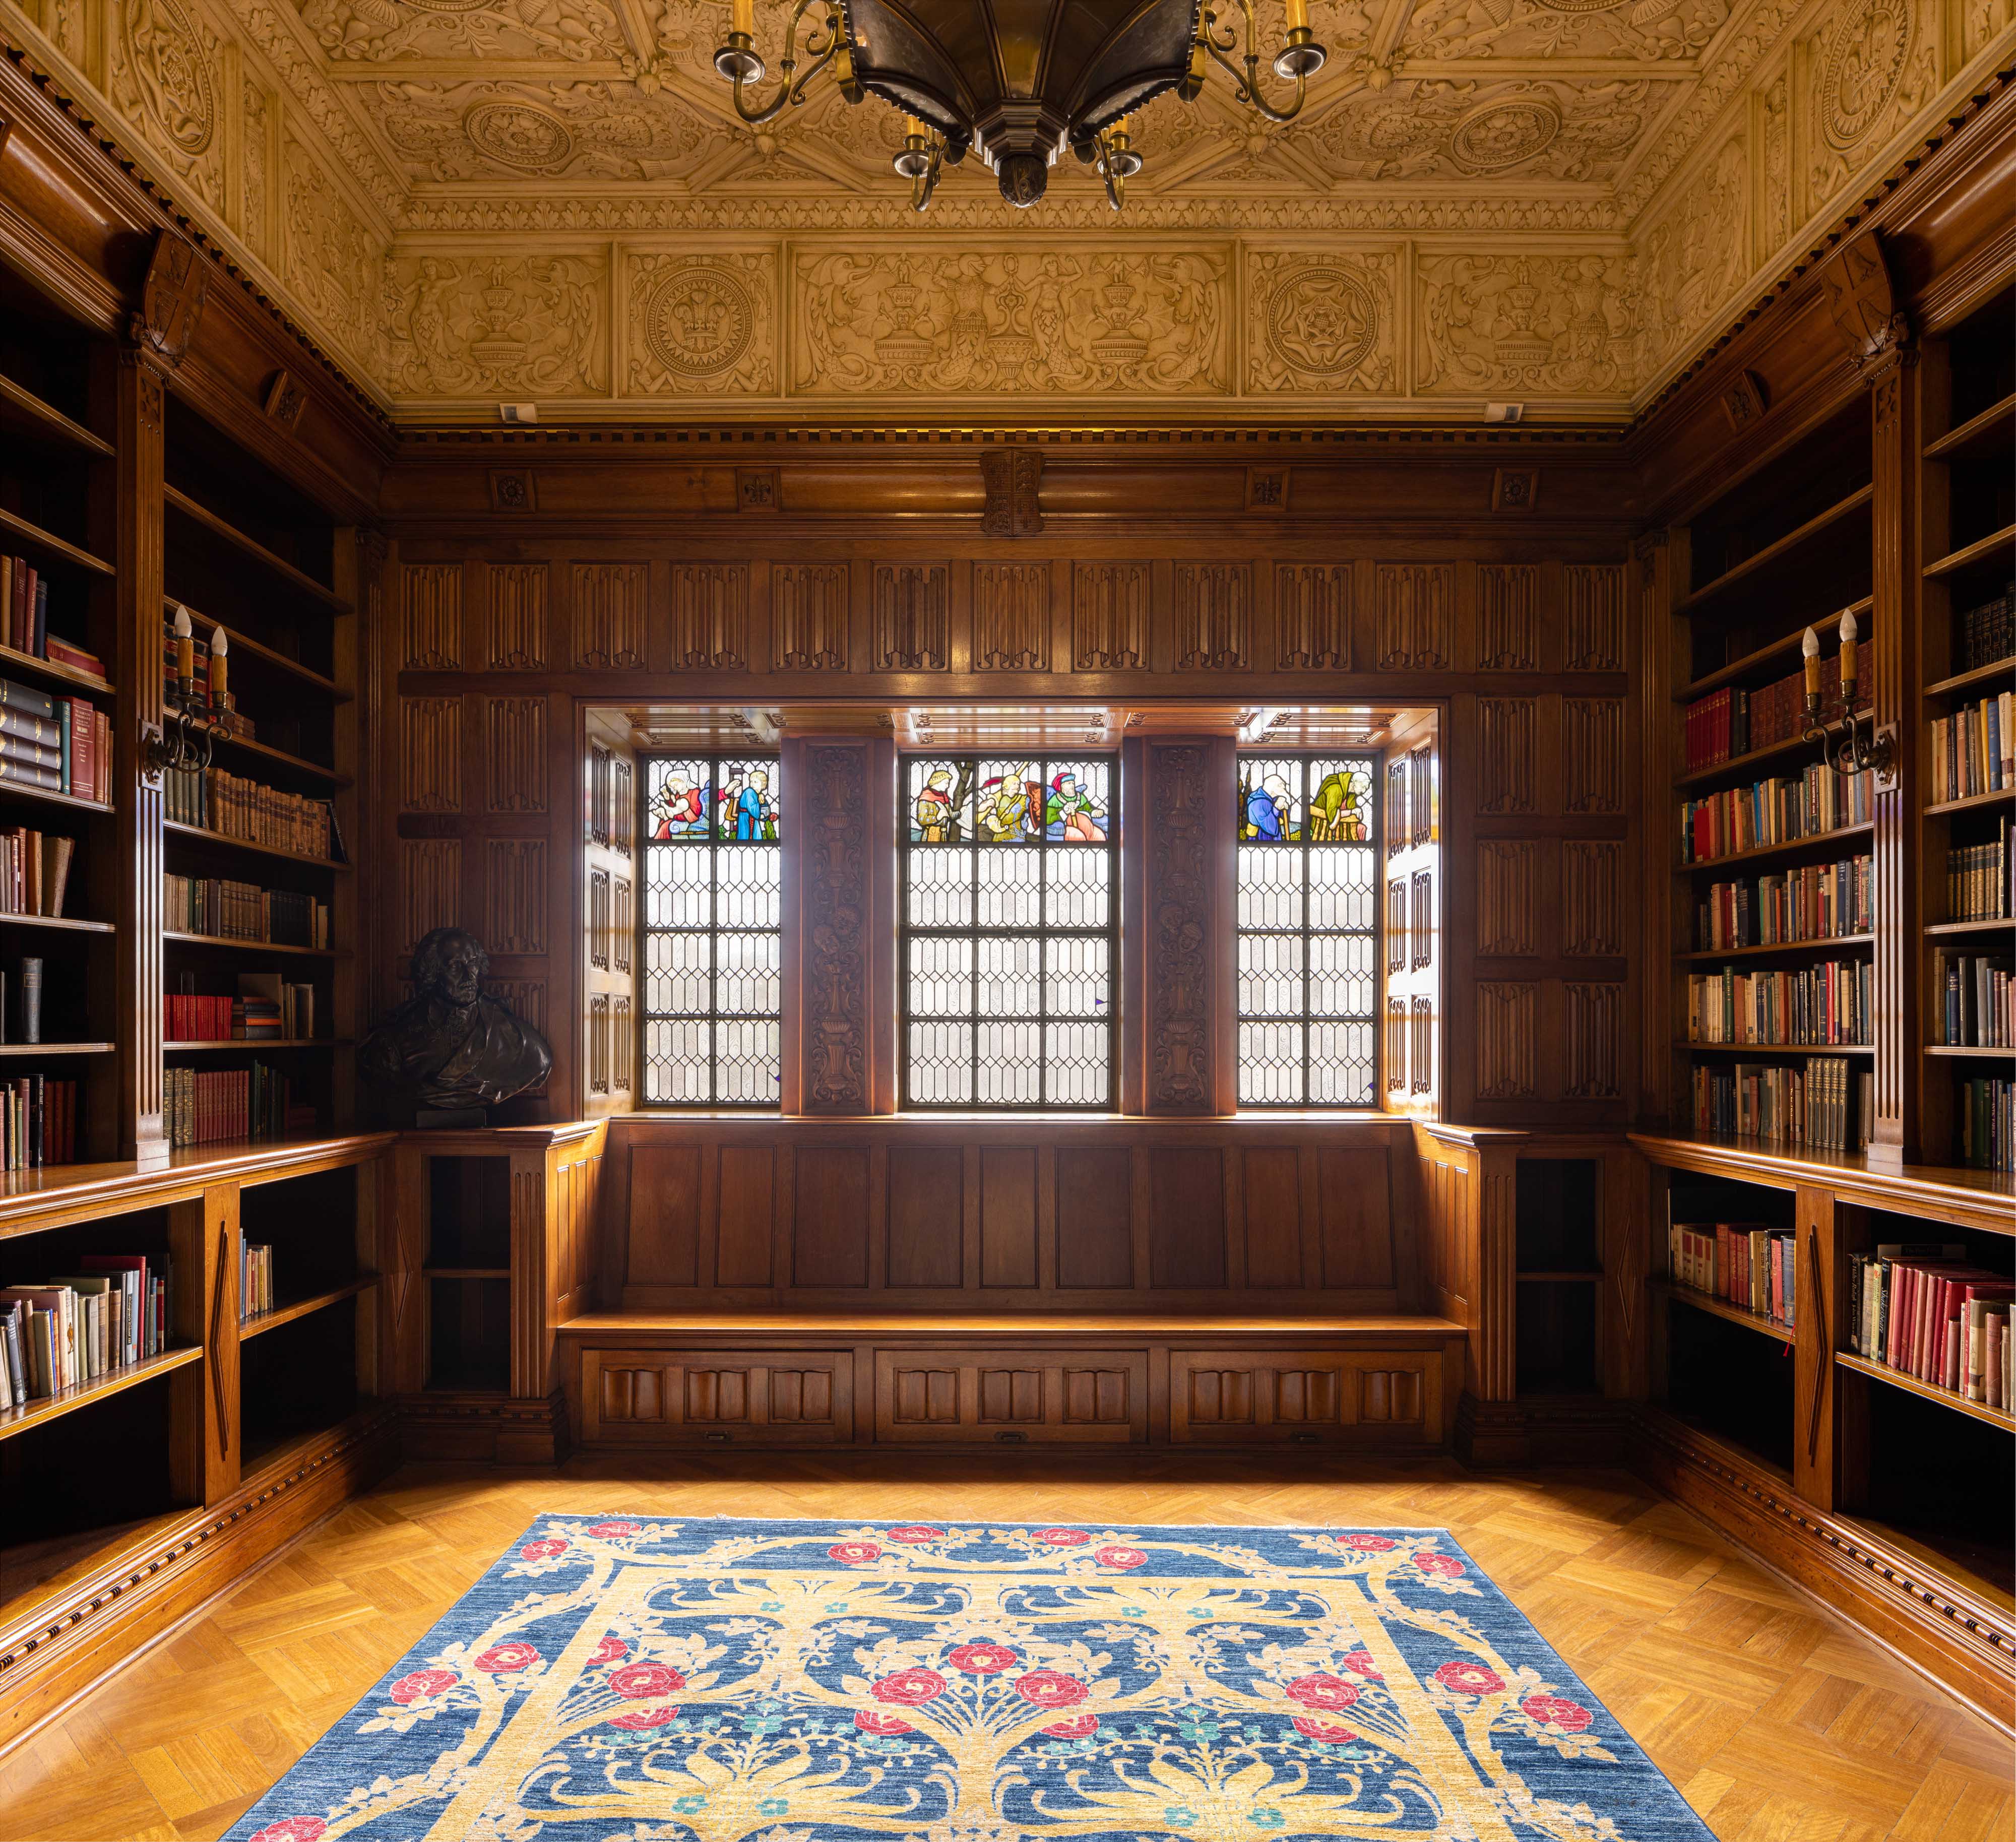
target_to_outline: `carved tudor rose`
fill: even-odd
[[[1371,353],[1378,335],[1378,309],[1372,294],[1360,279],[1344,268],[1311,266],[1294,272],[1275,290],[1268,305],[1267,318],[1271,344],[1276,354],[1297,369],[1319,375],[1346,375],[1355,370]]]
[[[1822,129],[1831,145],[1845,149],[1858,143],[1872,128],[1892,101],[1903,77],[1913,46],[1916,21],[1908,0],[1863,0],[1841,16],[1827,40],[1823,53],[1820,113]]]
[[[707,376],[729,369],[743,356],[753,336],[756,317],[749,293],[739,279],[718,268],[696,265],[680,269],[657,282],[649,297],[644,315],[644,335],[653,357],[668,370],[687,376]]]
[[[134,0],[122,10],[121,31],[131,78],[137,87],[142,106],[177,150],[192,157],[207,149],[214,134],[216,113],[211,74],[197,30],[178,0]]]
[[[1450,146],[1452,155],[1465,169],[1477,172],[1497,171],[1514,166],[1538,155],[1553,142],[1560,131],[1561,119],[1558,108],[1543,96],[1525,96],[1488,105],[1466,116],[1453,129]]]
[[[560,165],[573,151],[573,137],[561,121],[544,111],[519,103],[491,102],[472,108],[464,117],[464,131],[472,144],[482,153],[502,164],[523,171],[541,171]]]

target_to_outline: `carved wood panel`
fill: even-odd
[[[491,813],[545,813],[549,808],[549,762],[546,700],[542,696],[519,698],[487,698],[484,701],[487,811]]]
[[[851,1351],[729,1351],[707,1354],[585,1348],[581,1353],[583,1437],[589,1442],[667,1445],[848,1442],[854,1438]]]
[[[486,664],[492,671],[542,671],[548,666],[548,610],[550,570],[545,563],[491,563],[488,567],[488,631]]]
[[[1539,844],[1532,840],[1486,840],[1478,842],[1475,899],[1478,953],[1487,957],[1523,957],[1539,955],[1539,907],[1541,890]]]
[[[1563,842],[1563,954],[1571,957],[1621,957],[1625,953],[1623,917],[1624,844],[1619,841],[1568,840]]]
[[[1263,1443],[1319,1445],[1354,1438],[1432,1442],[1442,1436],[1441,1356],[1429,1351],[1246,1353],[1172,1350],[1170,1355],[1170,1437],[1172,1443],[1207,1444]]]
[[[772,567],[771,585],[773,665],[781,671],[846,671],[850,664],[850,588],[847,566],[832,563],[775,563]]]
[[[1380,669],[1388,671],[1446,671],[1453,660],[1456,574],[1453,564],[1381,563],[1374,567],[1373,600]]]
[[[1147,1356],[1141,1351],[1096,1351],[1054,1353],[1013,1347],[959,1347],[874,1352],[876,1439],[898,1444],[957,1441],[1017,1444],[1024,1443],[1121,1444],[1143,1441],[1147,1433]]]
[[[1013,563],[981,561],[973,564],[972,668],[977,671],[1044,671],[1049,670],[1051,567],[1047,563]]]
[[[675,563],[671,568],[671,665],[676,670],[744,670],[749,666],[749,570],[746,563]]]
[[[574,663],[578,669],[635,671],[644,667],[651,569],[647,563],[574,563],[571,571]]]
[[[1409,1085],[1408,1006],[1405,998],[1388,998],[1386,1003],[1385,1027],[1384,1043],[1384,1084],[1388,1095],[1406,1092]]]
[[[1217,911],[1215,837],[1228,805],[1216,768],[1220,752],[1208,744],[1150,744],[1145,749],[1149,844],[1145,907],[1150,930],[1147,976],[1147,1041],[1145,1110],[1150,1113],[1210,1113],[1216,1111],[1219,1074],[1215,1024],[1218,990],[1214,946],[1224,919]]]
[[[403,839],[399,841],[401,863],[401,905],[400,954],[409,953],[420,939],[437,927],[462,924],[464,918],[462,906],[462,844],[455,839]]]
[[[1569,982],[1563,986],[1564,1008],[1562,1095],[1565,1099],[1598,1100],[1621,1099],[1623,1028],[1625,988],[1620,983]]]
[[[1625,569],[1624,564],[1570,564],[1565,566],[1564,584],[1564,670],[1575,672],[1622,671],[1625,669]]]
[[[463,603],[463,565],[456,563],[401,565],[401,667],[406,670],[459,670],[462,666]]]
[[[1484,816],[1531,814],[1537,809],[1537,764],[1538,709],[1534,698],[1478,697],[1476,707],[1476,775],[1478,812]]]
[[[1538,650],[1538,567],[1533,564],[1483,564],[1478,567],[1477,664],[1480,671],[1537,671],[1539,663]]]
[[[1250,664],[1253,597],[1252,571],[1247,563],[1177,563],[1174,568],[1175,668],[1179,671],[1244,671]]]
[[[542,838],[493,838],[485,840],[485,895],[484,940],[493,955],[540,955],[547,952],[547,847]]]
[[[1615,698],[1563,700],[1563,743],[1564,811],[1572,815],[1622,814],[1625,806],[1625,701]]]
[[[1072,564],[1073,670],[1080,671],[1144,670],[1150,664],[1147,639],[1152,591],[1152,566],[1146,562],[1080,562]]]
[[[1479,1099],[1506,1100],[1538,1099],[1539,984],[1530,981],[1480,981],[1475,988],[1476,1094]]]
[[[589,1094],[607,1095],[611,1087],[610,1061],[612,1046],[610,1025],[610,994],[596,991],[589,997],[587,1036],[587,1085]]]
[[[946,671],[951,661],[949,564],[877,563],[873,567],[871,581],[874,668],[884,671]]]
[[[856,1289],[869,1283],[870,1158],[865,1147],[802,1147],[795,1153],[791,1278],[794,1286],[811,1289]]]
[[[399,699],[401,811],[422,812],[456,812],[461,809],[463,794],[462,759],[462,700],[458,696]]]
[[[803,1111],[817,1115],[862,1114],[872,1111],[869,1002],[873,870],[866,841],[869,826],[868,756],[862,745],[812,743],[805,749],[799,797],[805,844],[802,863],[802,970],[800,1038],[803,1058]]]
[[[1349,564],[1285,564],[1278,565],[1276,574],[1276,665],[1281,670],[1350,670],[1352,664],[1352,570]]]

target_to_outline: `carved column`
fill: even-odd
[[[1237,1109],[1237,1038],[1234,914],[1236,776],[1230,739],[1220,736],[1130,743],[1123,757],[1123,841],[1129,869],[1125,925],[1135,948],[1128,957],[1123,1108],[1128,1113],[1167,1116],[1216,1116]]]
[[[853,1117],[895,1111],[895,1060],[894,782],[892,742],[851,738],[794,740],[785,746],[784,784],[797,817],[788,835],[785,865],[786,988],[797,1001],[786,1003],[782,1106],[785,1115]]]

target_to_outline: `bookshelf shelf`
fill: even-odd
[[[269,1311],[241,1320],[238,1333],[242,1342],[373,1290],[379,1282],[377,1275],[363,1275],[344,1285],[275,1308]]]
[[[429,1267],[423,1269],[423,1276],[431,1281],[508,1280],[511,1276],[509,1268],[443,1268]]]
[[[1790,1328],[1710,1294],[1665,1280],[1649,1282],[1656,1295],[1755,1333],[1789,1347],[1795,1340],[1795,1333]]]
[[[1516,1283],[1537,1284],[1600,1283],[1605,1275],[1600,1269],[1571,1269],[1568,1270],[1522,1270],[1514,1272]]]
[[[1924,695],[1929,698],[1964,691],[1989,682],[2006,683],[2016,672],[2016,656],[2012,656],[1942,679],[1926,687]]]
[[[10,780],[0,779],[0,798],[28,800],[103,815],[110,814],[114,809],[109,803],[84,799],[78,797]]]
[[[354,611],[351,602],[286,561],[174,485],[164,486],[164,502],[169,509],[188,518],[269,571],[290,588],[312,599],[333,613],[347,614]]]
[[[251,739],[233,736],[216,738],[216,746],[270,761],[292,772],[314,778],[332,787],[347,787],[351,784],[351,779],[329,768]]]
[[[321,858],[256,843],[172,821],[164,822],[164,831],[174,836],[184,837],[204,844],[276,858],[332,872],[347,873],[353,867],[346,862]]]
[[[13,441],[95,457],[110,457],[116,452],[112,444],[48,404],[10,378],[0,375],[0,432]]]
[[[56,660],[46,659],[8,646],[0,646],[0,677],[17,673],[49,679],[66,688],[77,687],[109,701],[115,695],[114,687],[108,681]]]
[[[2004,1430],[2016,1432],[2016,1416],[1982,1403],[1965,1399],[1953,1392],[1850,1352],[1837,1351],[1833,1359],[1838,1365],[1928,1400]]]
[[[1730,865],[1780,858],[1834,845],[1848,838],[1869,836],[1874,830],[1873,822],[1863,822],[1779,843],[1755,847],[1716,858],[1679,862],[1675,867],[1679,873],[1691,874],[1706,870],[1720,869]]]
[[[2016,805],[2016,790],[2003,789],[1929,804],[1924,808],[1925,815],[1930,817],[1987,808],[1993,807]]]
[[[0,1058],[27,1058],[49,1056],[88,1056],[111,1053],[117,1045],[111,1042],[75,1042],[28,1044],[0,1043]]]
[[[116,575],[116,568],[92,553],[58,537],[16,513],[0,507],[0,535],[28,545],[43,556],[96,575],[109,577]]]
[[[2009,525],[1955,550],[1924,567],[1924,574],[1930,580],[1957,574],[1976,563],[1994,559],[2000,553],[2009,552],[2016,545],[2016,525]]]
[[[117,931],[113,923],[84,919],[0,912],[0,926],[23,926],[110,935]]]
[[[1848,495],[1782,537],[1674,603],[1675,613],[1693,613],[1715,599],[1755,578],[1774,565],[1780,563],[1843,521],[1873,504],[1874,487],[1866,485]]]
[[[1674,1046],[1687,1052],[1746,1055],[1761,1053],[1774,1054],[1873,1056],[1874,1045],[1823,1043],[1719,1043],[1682,1039]]]
[[[305,1050],[332,1049],[351,1046],[348,1038],[313,1038],[188,1040],[165,1041],[163,1045],[164,1052],[184,1053],[243,1052],[258,1052],[271,1050]]]
[[[0,1441],[20,1434],[203,1358],[205,1351],[200,1345],[171,1349],[132,1364],[124,1365],[50,1397],[35,1399],[0,1411]]]
[[[1819,745],[1801,735],[1737,756],[1676,777],[1672,783],[1676,789],[1687,789],[1733,775],[1739,777],[1748,770],[1790,755],[1816,750]]]
[[[200,630],[221,627],[229,639],[232,657],[242,665],[247,657],[300,682],[335,703],[351,701],[351,693],[334,681],[291,657],[273,648],[229,623],[218,621],[190,603],[164,596],[164,611],[171,613],[178,606],[187,607],[193,622]]]
[[[2007,397],[1924,446],[1924,458],[1946,462],[2005,458],[2016,440],[2016,394]]]
[[[1846,936],[1828,937],[1744,947],[1691,950],[1675,956],[1690,962],[1718,962],[1725,959],[1804,954],[1815,949],[1873,945],[1875,937],[1867,933]]]
[[[333,949],[316,948],[280,943],[248,941],[230,937],[218,937],[168,930],[162,937],[165,942],[182,945],[195,945],[261,955],[275,954],[327,959],[347,957]]]
[[[2016,1047],[1998,1047],[1932,1043],[1924,1045],[1924,1053],[1935,1057],[1958,1058],[1984,1058],[2003,1060],[2016,1060]]]
[[[1990,918],[1975,920],[1957,921],[1928,924],[1923,930],[1929,936],[1964,935],[1982,933],[2010,933],[2016,930],[2016,919]]]
[[[1724,685],[1735,683],[1780,660],[1796,660],[1800,656],[1804,625],[1678,689],[1672,693],[1672,702],[1682,704],[1690,703]],[[1853,613],[1859,621],[1870,610],[1873,598],[1865,595],[1813,623],[1817,628],[1827,622],[1838,623],[1842,613]]]

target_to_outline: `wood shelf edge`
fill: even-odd
[[[170,484],[164,484],[163,495],[165,505],[189,517],[279,577],[291,587],[315,599],[334,613],[347,614],[355,611],[350,601],[317,581],[182,490]]]
[[[1675,615],[1685,614],[1774,565],[1865,506],[1874,504],[1874,483],[1856,489],[1784,535],[1687,595],[1676,599],[1672,610]]]
[[[0,1410],[0,1441],[49,1423],[203,1358],[205,1351],[200,1344],[174,1348],[111,1369],[49,1397],[34,1397],[23,1403]]]
[[[2016,524],[2007,525],[1925,565],[1923,572],[1927,578],[1936,578],[1957,573],[1978,562],[1993,558],[1998,552],[2007,550],[2016,545]]]
[[[362,1276],[330,1290],[276,1307],[272,1311],[239,1320],[239,1337],[240,1342],[306,1317],[339,1303],[373,1290],[379,1283],[380,1275],[374,1274]]]
[[[1965,1399],[1951,1390],[1927,1383],[1917,1377],[1846,1351],[1835,1351],[1833,1356],[1836,1365],[2007,1431],[2016,1432],[2016,1416],[1983,1403]]]

